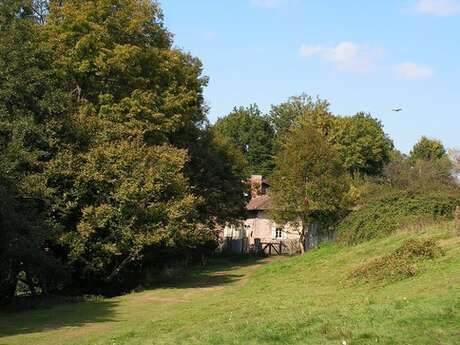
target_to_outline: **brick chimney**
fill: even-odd
[[[262,175],[252,175],[250,179],[251,193],[251,197],[253,198],[266,194],[266,181],[265,183]]]

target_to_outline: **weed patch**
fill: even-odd
[[[444,195],[439,194],[415,195],[408,193],[400,193],[370,204],[350,213],[338,226],[337,233],[337,238],[339,242],[351,245],[364,242],[376,238],[385,237],[406,226],[422,222],[430,223],[453,219],[455,207],[460,204],[460,196]]]
[[[407,241],[400,247],[388,255],[383,256],[368,262],[358,268],[351,273],[350,278],[368,281],[394,281],[404,279],[416,275],[419,271],[419,264],[424,261],[436,258],[444,254],[442,249],[434,239],[412,239]]]

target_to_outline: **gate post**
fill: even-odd
[[[261,250],[261,239],[257,238],[255,238],[254,241],[254,249],[256,257],[258,254],[259,256],[259,254]]]

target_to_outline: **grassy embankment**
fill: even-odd
[[[345,341],[349,344],[460,344],[460,237],[454,235],[451,222],[438,225],[400,232],[383,239],[372,240],[353,247],[346,247],[330,244],[298,257],[253,261],[222,262],[212,264],[207,271],[198,272],[186,281],[174,287],[165,287],[115,298],[83,303],[62,305],[48,309],[0,315],[0,344],[42,345],[67,344],[83,345],[162,344],[339,344]],[[411,238],[434,238],[443,249],[444,255],[414,263],[417,274],[406,279],[366,281],[351,277],[352,273],[373,259],[389,255]]]

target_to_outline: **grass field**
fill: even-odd
[[[408,230],[384,239],[371,241],[354,247],[342,247],[330,244],[309,252],[303,256],[288,258],[273,258],[257,261],[251,259],[213,262],[206,271],[198,271],[180,285],[155,289],[97,301],[62,305],[47,309],[10,314],[0,314],[0,344],[42,345],[67,344],[81,345],[193,344],[340,344],[344,341],[348,344],[460,344],[460,238],[453,235],[452,224],[447,223],[412,231]],[[445,250],[445,256],[425,262],[419,267],[420,273],[413,277],[392,283],[384,282],[366,283],[347,279],[351,271],[372,258],[388,254],[408,238],[436,238]]]

